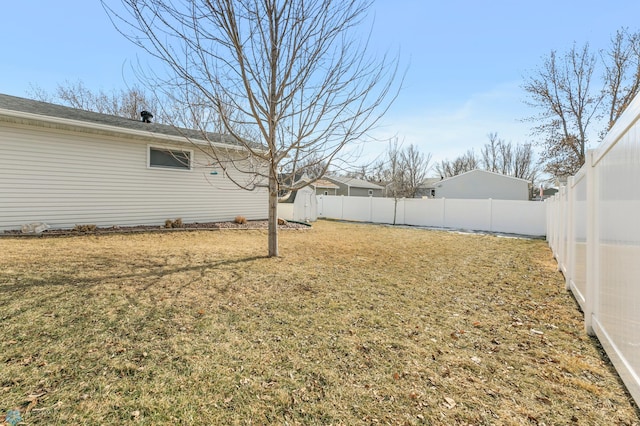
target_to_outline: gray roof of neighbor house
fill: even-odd
[[[442,180],[444,180],[439,177],[437,178],[425,178],[422,183],[419,187],[424,188],[435,188],[435,185]]]
[[[383,189],[383,187],[367,181],[355,178],[344,177],[340,176],[325,176],[324,179],[343,184],[352,187],[371,189]]]
[[[85,123],[105,125],[116,128],[137,131],[146,131],[157,134],[178,137],[184,137],[196,140],[204,140],[203,132],[196,130],[181,129],[174,126],[155,123],[147,123],[140,120],[136,120],[105,114],[82,110],[65,106],[8,95],[0,93],[0,113],[4,110],[34,114],[40,116],[71,120]],[[207,133],[208,141],[229,145],[240,145],[236,139],[230,136],[217,133]]]
[[[485,170],[477,169],[469,171],[453,176],[444,179],[440,181],[446,183],[452,180],[456,180],[463,176],[475,174],[484,174],[497,176],[502,178],[507,179],[526,182],[530,184],[530,181],[524,179],[498,173]],[[436,186],[439,187],[439,183],[436,183]]]
[[[312,185],[316,187],[316,188],[335,189],[339,188],[339,186],[325,179],[317,179]]]

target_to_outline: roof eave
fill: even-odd
[[[147,140],[152,139],[158,141],[177,143],[181,143],[190,142],[199,145],[206,145],[216,148],[231,149],[240,151],[247,149],[243,146],[211,141],[203,139],[191,139],[185,136],[168,135],[149,131],[138,130],[97,123],[92,123],[84,121],[50,116],[26,112],[0,108],[0,121],[26,125],[37,125],[48,124],[50,127],[62,130],[74,130],[81,129],[89,133],[101,134],[110,136],[117,135],[124,135],[135,138]]]

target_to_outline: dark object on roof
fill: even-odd
[[[145,110],[144,109],[141,113],[142,121],[146,123],[151,123],[151,118],[153,118],[153,114]]]

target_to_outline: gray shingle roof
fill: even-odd
[[[74,120],[87,123],[101,124],[123,129],[145,131],[163,135],[185,137],[196,140],[203,140],[203,133],[197,130],[180,129],[173,126],[155,123],[146,123],[140,120],[136,120],[105,114],[82,110],[60,105],[2,94],[0,94],[0,109],[35,114],[42,116]],[[217,133],[207,133],[208,141],[234,145],[239,145],[238,141],[230,136]]]
[[[325,176],[325,179],[343,184],[352,187],[372,189],[383,189],[382,187],[373,183],[363,180],[355,178],[344,177],[340,176]]]

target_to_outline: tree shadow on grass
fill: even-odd
[[[42,278],[24,278],[22,273],[0,273],[0,294],[20,293],[37,288],[54,288],[64,286],[72,286],[78,288],[89,287],[107,283],[112,283],[116,280],[128,280],[137,279],[144,280],[155,277],[159,278],[173,274],[199,272],[202,277],[206,275],[207,271],[226,268],[268,258],[268,256],[256,256],[205,263],[196,265],[178,266],[132,262],[125,263],[126,267],[122,266],[118,269],[133,271],[138,270],[142,272],[115,273],[93,277],[80,277],[79,274],[69,273],[52,274]],[[105,265],[115,260],[110,257],[104,257]],[[153,284],[149,284],[142,289],[148,288]],[[240,277],[236,273],[236,282]],[[14,281],[8,285],[6,281]],[[96,264],[100,259],[96,258]]]

